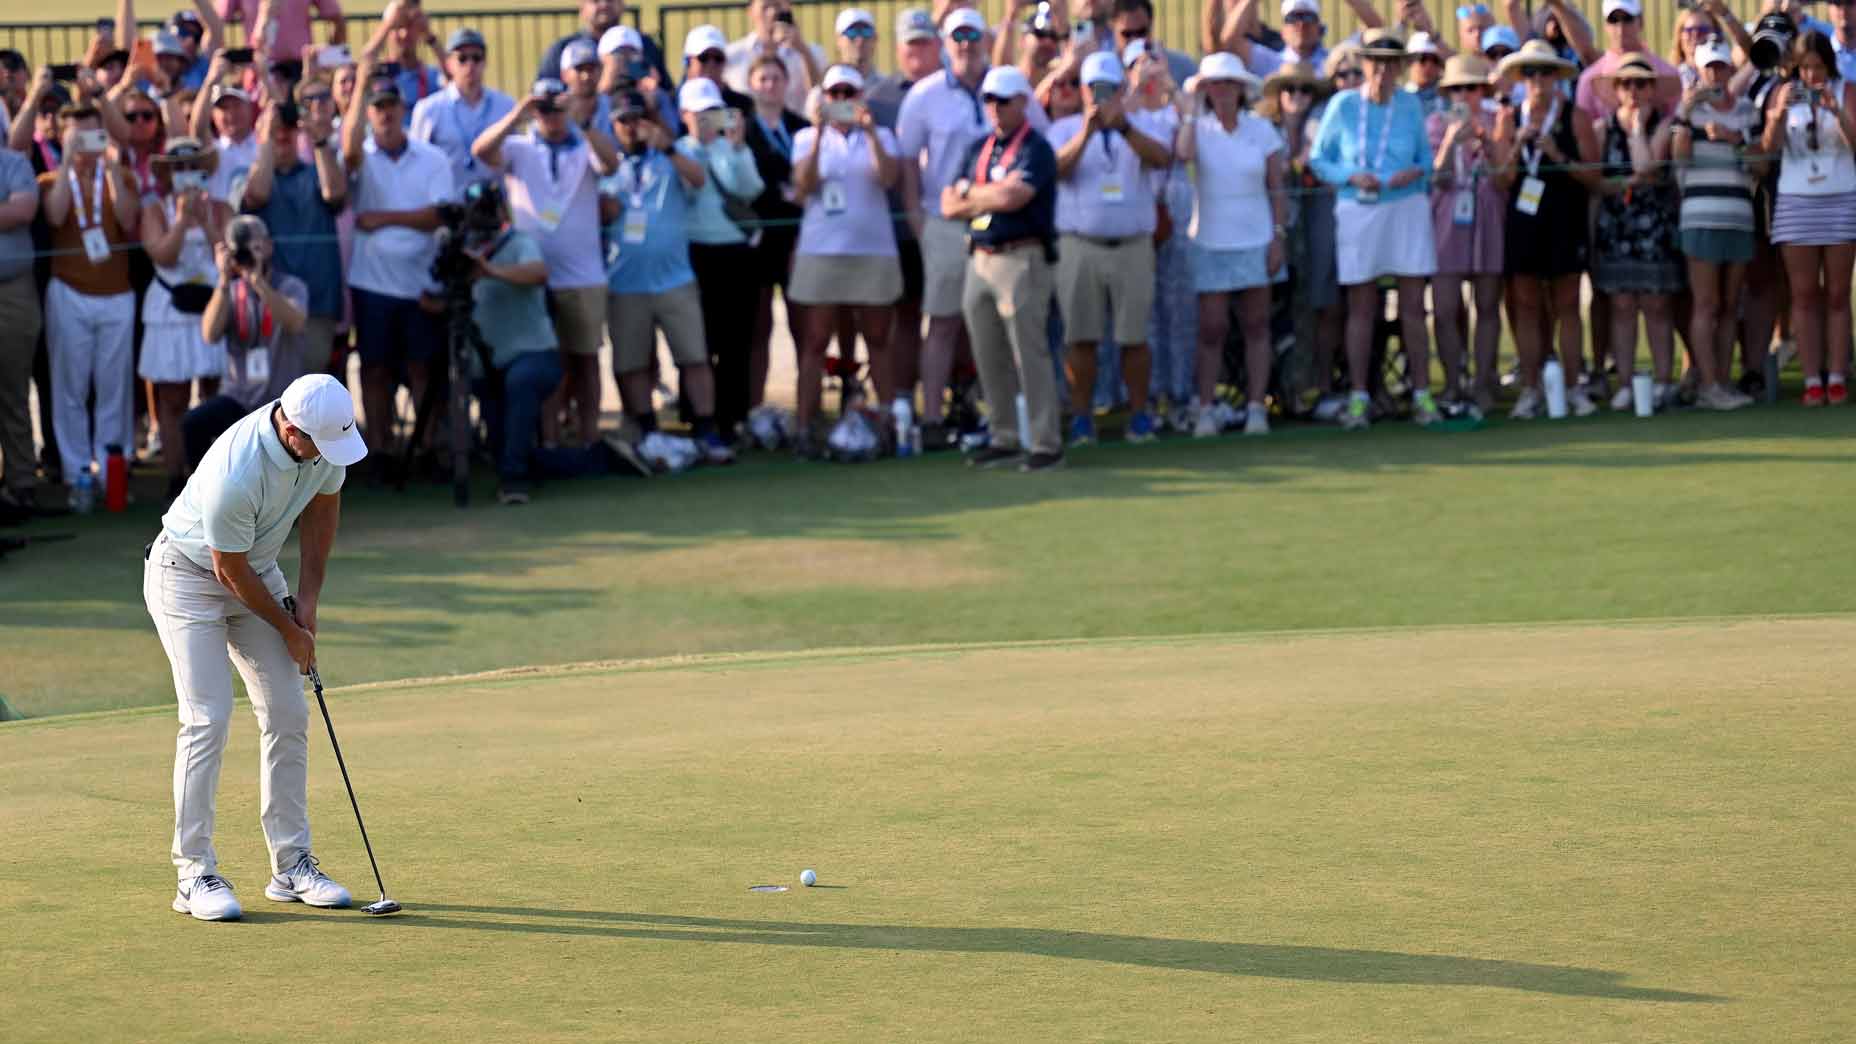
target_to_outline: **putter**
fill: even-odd
[[[388,897],[365,827],[326,704],[323,693],[323,685],[316,667],[312,665],[308,673],[348,794],[381,897],[378,901],[363,908],[366,914],[378,916],[389,915],[402,911],[402,905]],[[286,597],[284,607],[294,616],[296,606],[294,598]]]

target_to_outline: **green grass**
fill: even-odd
[[[1495,628],[1106,643],[730,663],[330,693],[390,889],[408,911],[392,920],[264,902],[251,718],[237,717],[219,801],[219,852],[250,913],[241,925],[202,925],[167,910],[171,718],[161,712],[1,726],[8,1040],[1210,1040],[1329,1041],[1422,1040],[1841,1041],[1856,1033],[1856,950],[1845,928],[1856,723],[1835,651],[1850,640],[1850,618],[1772,623]],[[323,863],[368,900],[366,866],[331,759],[315,739],[310,799]],[[827,888],[796,888],[801,867],[817,867]],[[787,894],[750,895],[749,884],[792,883]]]
[[[1168,441],[1147,448],[1111,445],[1073,454],[1071,468],[1056,475],[972,474],[951,456],[833,467],[756,454],[734,468],[667,479],[548,484],[528,508],[497,509],[480,485],[478,506],[458,512],[444,489],[349,493],[323,608],[322,664],[331,679],[349,683],[529,665],[698,653],[1073,637],[1856,611],[1856,572],[1838,526],[1856,504],[1846,473],[1854,414],[1779,407],[1725,415],[1494,425],[1480,432],[1436,434],[1390,424],[1356,439],[1328,429],[1290,429],[1266,440]],[[141,546],[158,531],[157,510],[147,502],[125,514],[37,524],[37,530],[76,529],[77,541],[32,548],[0,567],[0,692],[25,716],[173,703],[167,668],[140,599]]]

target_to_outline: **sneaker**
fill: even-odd
[[[1068,445],[1072,447],[1088,446],[1095,442],[1095,431],[1092,417],[1085,415],[1080,415],[1073,418],[1070,427]]]
[[[1202,407],[1197,410],[1193,425],[1193,437],[1198,438],[1212,438],[1220,435],[1220,427],[1216,416],[1212,409],[1207,407]]]
[[[236,920],[242,916],[242,909],[228,881],[215,873],[180,880],[172,906],[174,910],[204,921]]]
[[[733,463],[735,459],[735,452],[721,437],[717,432],[711,431],[697,442],[705,462],[715,465],[724,465]]]
[[[1609,405],[1610,409],[1615,412],[1622,412],[1631,411],[1633,404],[1633,395],[1630,385],[1624,385],[1611,398]]]
[[[1826,386],[1826,396],[1828,404],[1832,406],[1839,406],[1847,403],[1848,395],[1846,383],[1833,376]]]
[[[1183,434],[1193,431],[1198,408],[1185,405],[1176,405],[1167,413],[1167,426],[1172,430]]]
[[[631,471],[642,477],[652,477],[654,472],[650,464],[639,453],[633,442],[616,433],[604,435],[601,441],[610,453],[613,462],[621,469]]]
[[[1125,440],[1130,443],[1145,443],[1154,441],[1157,436],[1157,425],[1153,415],[1146,412],[1132,414],[1125,435]]]
[[[1027,473],[1034,473],[1060,469],[1064,466],[1065,460],[1063,453],[1031,453],[1020,466],[1021,471]]]
[[[530,495],[526,484],[511,481],[503,484],[497,490],[496,498],[499,504],[510,506],[527,505],[530,501]]]
[[[978,451],[967,459],[968,466],[978,469],[994,469],[1019,465],[1025,458],[1023,451],[1015,447],[1010,448],[990,446]]]
[[[344,908],[351,904],[351,896],[348,890],[331,879],[321,871],[314,856],[308,852],[303,852],[294,865],[284,872],[273,876],[263,892],[267,899],[280,902],[302,902],[309,906],[323,908]]]
[[[1811,408],[1824,406],[1826,399],[1826,394],[1822,385],[1808,385],[1803,392],[1802,404],[1806,407]]]
[[[943,422],[924,422],[920,427],[920,437],[921,449],[923,453],[944,451],[949,449],[951,445],[947,428]]]
[[[1243,434],[1247,436],[1263,436],[1270,434],[1270,427],[1266,408],[1261,403],[1249,403],[1246,408],[1245,420]]]
[[[1427,390],[1420,390],[1414,394],[1412,419],[1418,426],[1427,427],[1440,423],[1442,418],[1439,410],[1431,393]]]
[[[1737,409],[1746,404],[1740,401],[1736,393],[1731,392],[1723,386],[1717,384],[1701,389],[1697,394],[1696,405],[1705,410],[1726,412]]]
[[[1369,428],[1368,401],[1364,395],[1355,395],[1350,397],[1339,421],[1341,428],[1348,431],[1361,431]]]
[[[1529,420],[1536,419],[1540,416],[1543,404],[1541,392],[1536,387],[1528,387],[1523,389],[1509,414],[1510,419],[1519,420]]]
[[[1570,390],[1567,396],[1571,414],[1576,417],[1587,417],[1597,413],[1597,406],[1593,402],[1584,387],[1577,387]]]

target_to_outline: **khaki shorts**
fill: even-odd
[[[603,341],[607,290],[602,286],[555,289],[550,291],[553,307],[556,334],[561,352],[578,355],[597,354]]]
[[[900,264],[894,256],[840,255],[800,255],[796,257],[786,296],[795,303],[811,305],[890,306],[902,296],[903,286]]]
[[[968,266],[968,227],[966,223],[930,215],[925,218],[921,242],[924,273],[922,311],[931,318],[960,317]]]
[[[1057,299],[1064,322],[1065,338],[1069,343],[1101,341],[1105,330],[1105,305],[1112,308],[1115,342],[1123,347],[1146,343],[1155,290],[1155,256],[1151,235],[1126,236],[1116,247],[1068,233],[1060,237],[1055,277]]]
[[[655,352],[657,334],[661,329],[675,364],[679,367],[709,363],[698,285],[693,281],[680,287],[660,293],[607,294],[607,325],[613,347],[613,368],[618,375],[647,369]]]

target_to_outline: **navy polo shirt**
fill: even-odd
[[[1014,212],[992,214],[984,229],[970,229],[971,243],[981,246],[996,246],[1027,239],[1037,239],[1049,244],[1056,240],[1055,219],[1057,164],[1053,148],[1038,130],[1030,129],[1008,165],[992,172],[989,182],[1001,181],[1012,169],[1021,171],[1023,180],[1035,189],[1036,194],[1027,205]],[[972,178],[985,151],[988,169],[1003,163],[1010,138],[998,139],[988,151],[992,135],[978,139],[966,152],[960,177]]]

